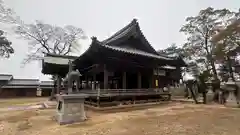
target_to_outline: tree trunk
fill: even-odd
[[[211,55],[210,57],[210,61],[213,73],[213,76],[215,80],[218,80],[218,78],[215,64],[213,59]]]
[[[218,80],[217,73],[214,60],[211,53],[213,52],[211,51],[209,51],[208,45],[209,33],[208,35],[209,31],[209,30],[206,26],[207,30],[205,37],[205,49],[207,53],[207,60],[209,61],[212,68],[213,74],[214,79],[217,80]]]
[[[235,81],[234,75],[233,75],[232,62],[229,56],[227,56],[227,61],[229,69],[229,74],[233,81]]]
[[[54,78],[54,83],[51,93],[49,100],[54,100],[55,99],[55,95],[57,87],[57,82],[55,78],[55,75]]]
[[[188,87],[191,93],[192,97],[196,104],[198,104],[198,101],[197,101],[195,93],[193,92],[193,88],[194,82],[192,81],[188,81],[187,84],[187,89]]]
[[[206,104],[207,102],[207,96],[206,95],[207,93],[205,89],[202,93],[203,97],[203,104]]]
[[[198,104],[198,101],[197,101],[195,93],[194,93],[192,88],[194,87],[191,87],[189,88],[193,99],[194,99],[195,103]]]

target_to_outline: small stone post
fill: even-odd
[[[237,89],[236,90],[237,85],[236,84],[232,79],[231,76],[228,80],[228,82],[226,84],[226,88],[229,93],[227,98],[226,101],[225,106],[232,107],[239,107],[235,93],[235,92]]]
[[[207,93],[206,96],[206,104],[213,102],[214,97],[214,93],[212,89],[214,89],[212,87],[213,83],[211,79],[209,79],[206,83],[208,87]]]

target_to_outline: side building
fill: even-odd
[[[53,82],[51,81],[44,81],[42,82],[37,79],[14,79],[12,75],[4,74],[0,74],[0,98],[5,98],[24,97],[35,97],[38,95],[36,94],[38,89],[41,89],[42,93],[40,96],[50,96],[51,90],[53,87]]]

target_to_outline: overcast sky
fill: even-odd
[[[137,18],[140,25],[141,29],[148,40],[156,50],[165,48],[172,43],[180,45],[184,42],[185,38],[179,31],[180,27],[184,24],[186,17],[196,15],[200,10],[211,6],[215,8],[227,8],[231,10],[237,10],[240,4],[240,0],[5,0],[6,4],[10,7],[27,23],[34,22],[34,20],[40,20],[46,23],[58,25],[62,26],[67,25],[73,25],[83,29],[89,37],[94,36],[98,37],[98,39],[103,40],[129,23],[133,18]],[[27,52],[27,41],[16,38],[10,35],[10,39],[13,43],[14,48],[16,52],[10,59],[0,59],[0,73],[6,73],[13,74],[15,78],[38,78],[42,80],[48,79],[48,77],[41,74],[41,67],[39,62],[34,62],[20,69],[20,64]],[[89,41],[82,42],[81,53],[89,46]]]

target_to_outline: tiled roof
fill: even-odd
[[[2,88],[16,88],[20,89],[29,88],[34,88],[34,89],[38,87],[38,86],[35,85],[29,86],[15,85],[17,86],[13,85],[14,86],[10,85],[4,85],[6,86],[2,86]]]
[[[129,25],[125,26],[124,28],[117,32],[109,38],[103,41],[104,44],[107,44],[111,42],[124,36],[128,34],[129,34],[129,31],[130,33],[133,28],[133,26],[137,25],[136,24],[133,20]]]
[[[78,57],[70,56],[66,56],[58,55],[54,55],[50,54],[52,55],[47,55],[43,58],[43,62],[46,63],[54,64],[61,65],[68,65],[69,60],[73,60],[72,61],[76,59]]]
[[[14,79],[10,81],[9,82],[7,85],[16,86],[22,85],[21,86],[23,85],[26,86],[34,85],[38,86],[39,84],[39,80],[37,79]]]
[[[12,75],[4,74],[0,74],[0,81],[8,81],[12,79],[14,77]]]
[[[139,22],[138,24],[137,19],[133,19],[130,24],[129,24],[114,34],[109,38],[101,42],[102,44],[106,45],[106,44],[110,46],[117,46],[111,43],[113,43],[119,39],[121,39],[127,37],[133,36],[138,38],[142,43],[143,44],[139,44],[143,46],[144,46],[145,50],[150,53],[157,55],[157,52],[156,51],[147,40],[143,34],[139,26]]]
[[[41,81],[40,84],[40,86],[47,86],[45,85],[51,86],[52,85],[53,87],[54,83],[53,81]]]
[[[48,53],[44,56],[58,57],[70,59],[75,59],[79,57],[77,56],[63,55],[62,55],[50,53]]]
[[[157,55],[150,53],[139,50],[132,48],[127,48],[114,46],[104,45],[100,45],[100,46],[110,49],[117,51],[124,52],[124,53],[128,53],[132,54],[145,56],[158,59],[171,60],[173,59],[169,58],[163,56]]]

